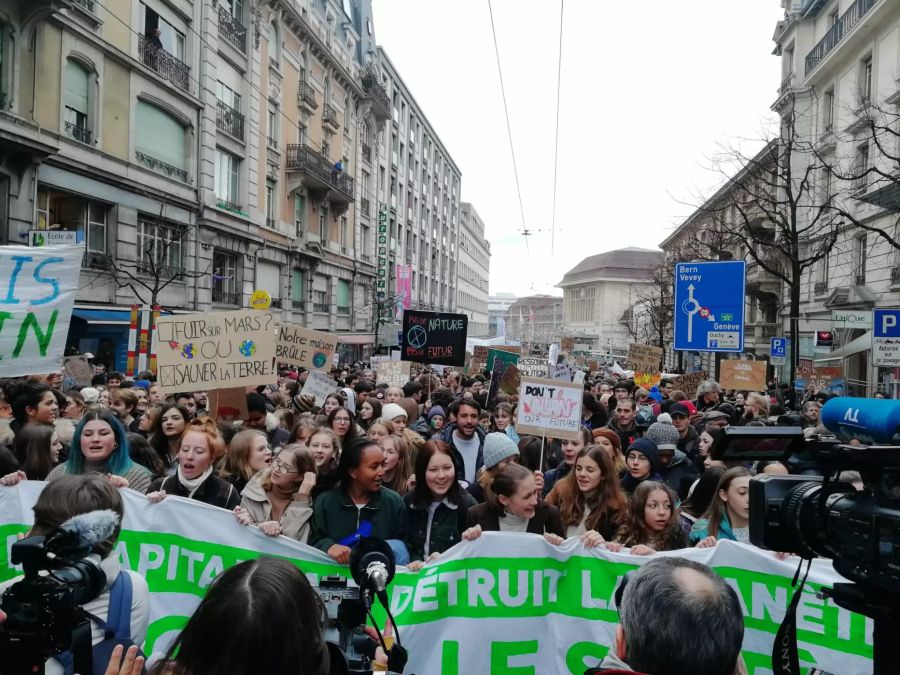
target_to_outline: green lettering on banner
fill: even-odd
[[[28,329],[31,326],[37,340],[40,356],[45,357],[47,352],[48,347],[53,337],[53,333],[57,318],[58,310],[53,309],[46,331],[42,331],[36,317],[33,312],[29,312],[20,327],[15,348],[12,355],[14,358],[19,356],[25,343]]]
[[[491,642],[491,667],[490,671],[492,675],[535,675],[536,671],[534,665],[524,666],[512,666],[509,662],[511,658],[538,653],[538,640],[529,640],[528,641],[506,642]]]
[[[443,642],[442,647],[441,660],[442,666],[441,675],[459,675],[459,641],[448,640]]]
[[[568,650],[566,656],[566,666],[572,675],[582,675],[594,662],[601,661],[610,651],[608,647],[597,643],[589,642],[580,642],[572,645]],[[591,659],[590,663],[586,662],[586,659]]]

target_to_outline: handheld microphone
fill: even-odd
[[[365,537],[352,550],[349,563],[353,579],[360,587],[372,591],[387,606],[386,587],[394,577],[395,569],[395,564],[393,552],[388,544],[384,540],[371,537]]]

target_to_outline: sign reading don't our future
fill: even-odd
[[[408,310],[404,310],[401,349],[401,360],[422,363],[462,367],[465,363],[465,348],[468,320],[466,315]]]
[[[161,316],[156,323],[157,343],[158,382],[165,392],[208,390],[241,386],[255,386],[274,383],[276,378],[274,366],[275,346],[274,317],[270,312],[249,310],[216,313]]]

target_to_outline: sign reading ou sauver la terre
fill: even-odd
[[[279,335],[276,347],[276,358],[277,362],[315,370],[324,370],[329,367],[337,344],[337,337],[330,334],[288,324],[281,324],[279,328]]]
[[[555,380],[522,377],[520,381],[516,428],[519,433],[539,435],[562,439],[578,440],[580,431],[584,390],[583,386]]]
[[[270,311],[238,310],[237,311],[165,316],[157,319],[156,332],[158,383],[165,392],[191,391],[271,384],[277,379],[274,366],[275,346],[274,317]]]
[[[42,248],[32,248],[20,246],[0,246],[0,377],[10,377],[42,373],[61,369],[84,250],[82,246],[58,246]]]
[[[465,363],[465,346],[468,320],[466,315],[405,310],[403,314],[403,322],[401,352],[401,360],[421,363],[462,367]]]

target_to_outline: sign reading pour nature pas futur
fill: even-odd
[[[278,339],[276,346],[276,361],[309,369],[318,370],[326,370],[331,363],[337,344],[337,337],[330,334],[309,329],[289,324],[280,324]]]
[[[401,351],[401,360],[421,363],[462,367],[465,363],[465,346],[468,320],[466,315],[408,310],[404,310]]]
[[[20,246],[2,246],[0,250],[0,377],[11,377],[50,372],[61,369],[84,249],[80,246],[57,246],[45,248],[32,248]]]
[[[522,377],[520,381],[516,429],[521,434],[544,435],[560,439],[578,440],[581,426],[582,407],[584,387],[558,380]]]
[[[275,348],[274,316],[268,311],[239,310],[227,312],[162,316],[157,321],[157,348],[158,382],[165,392],[191,391],[271,384],[277,379],[274,368]]]

